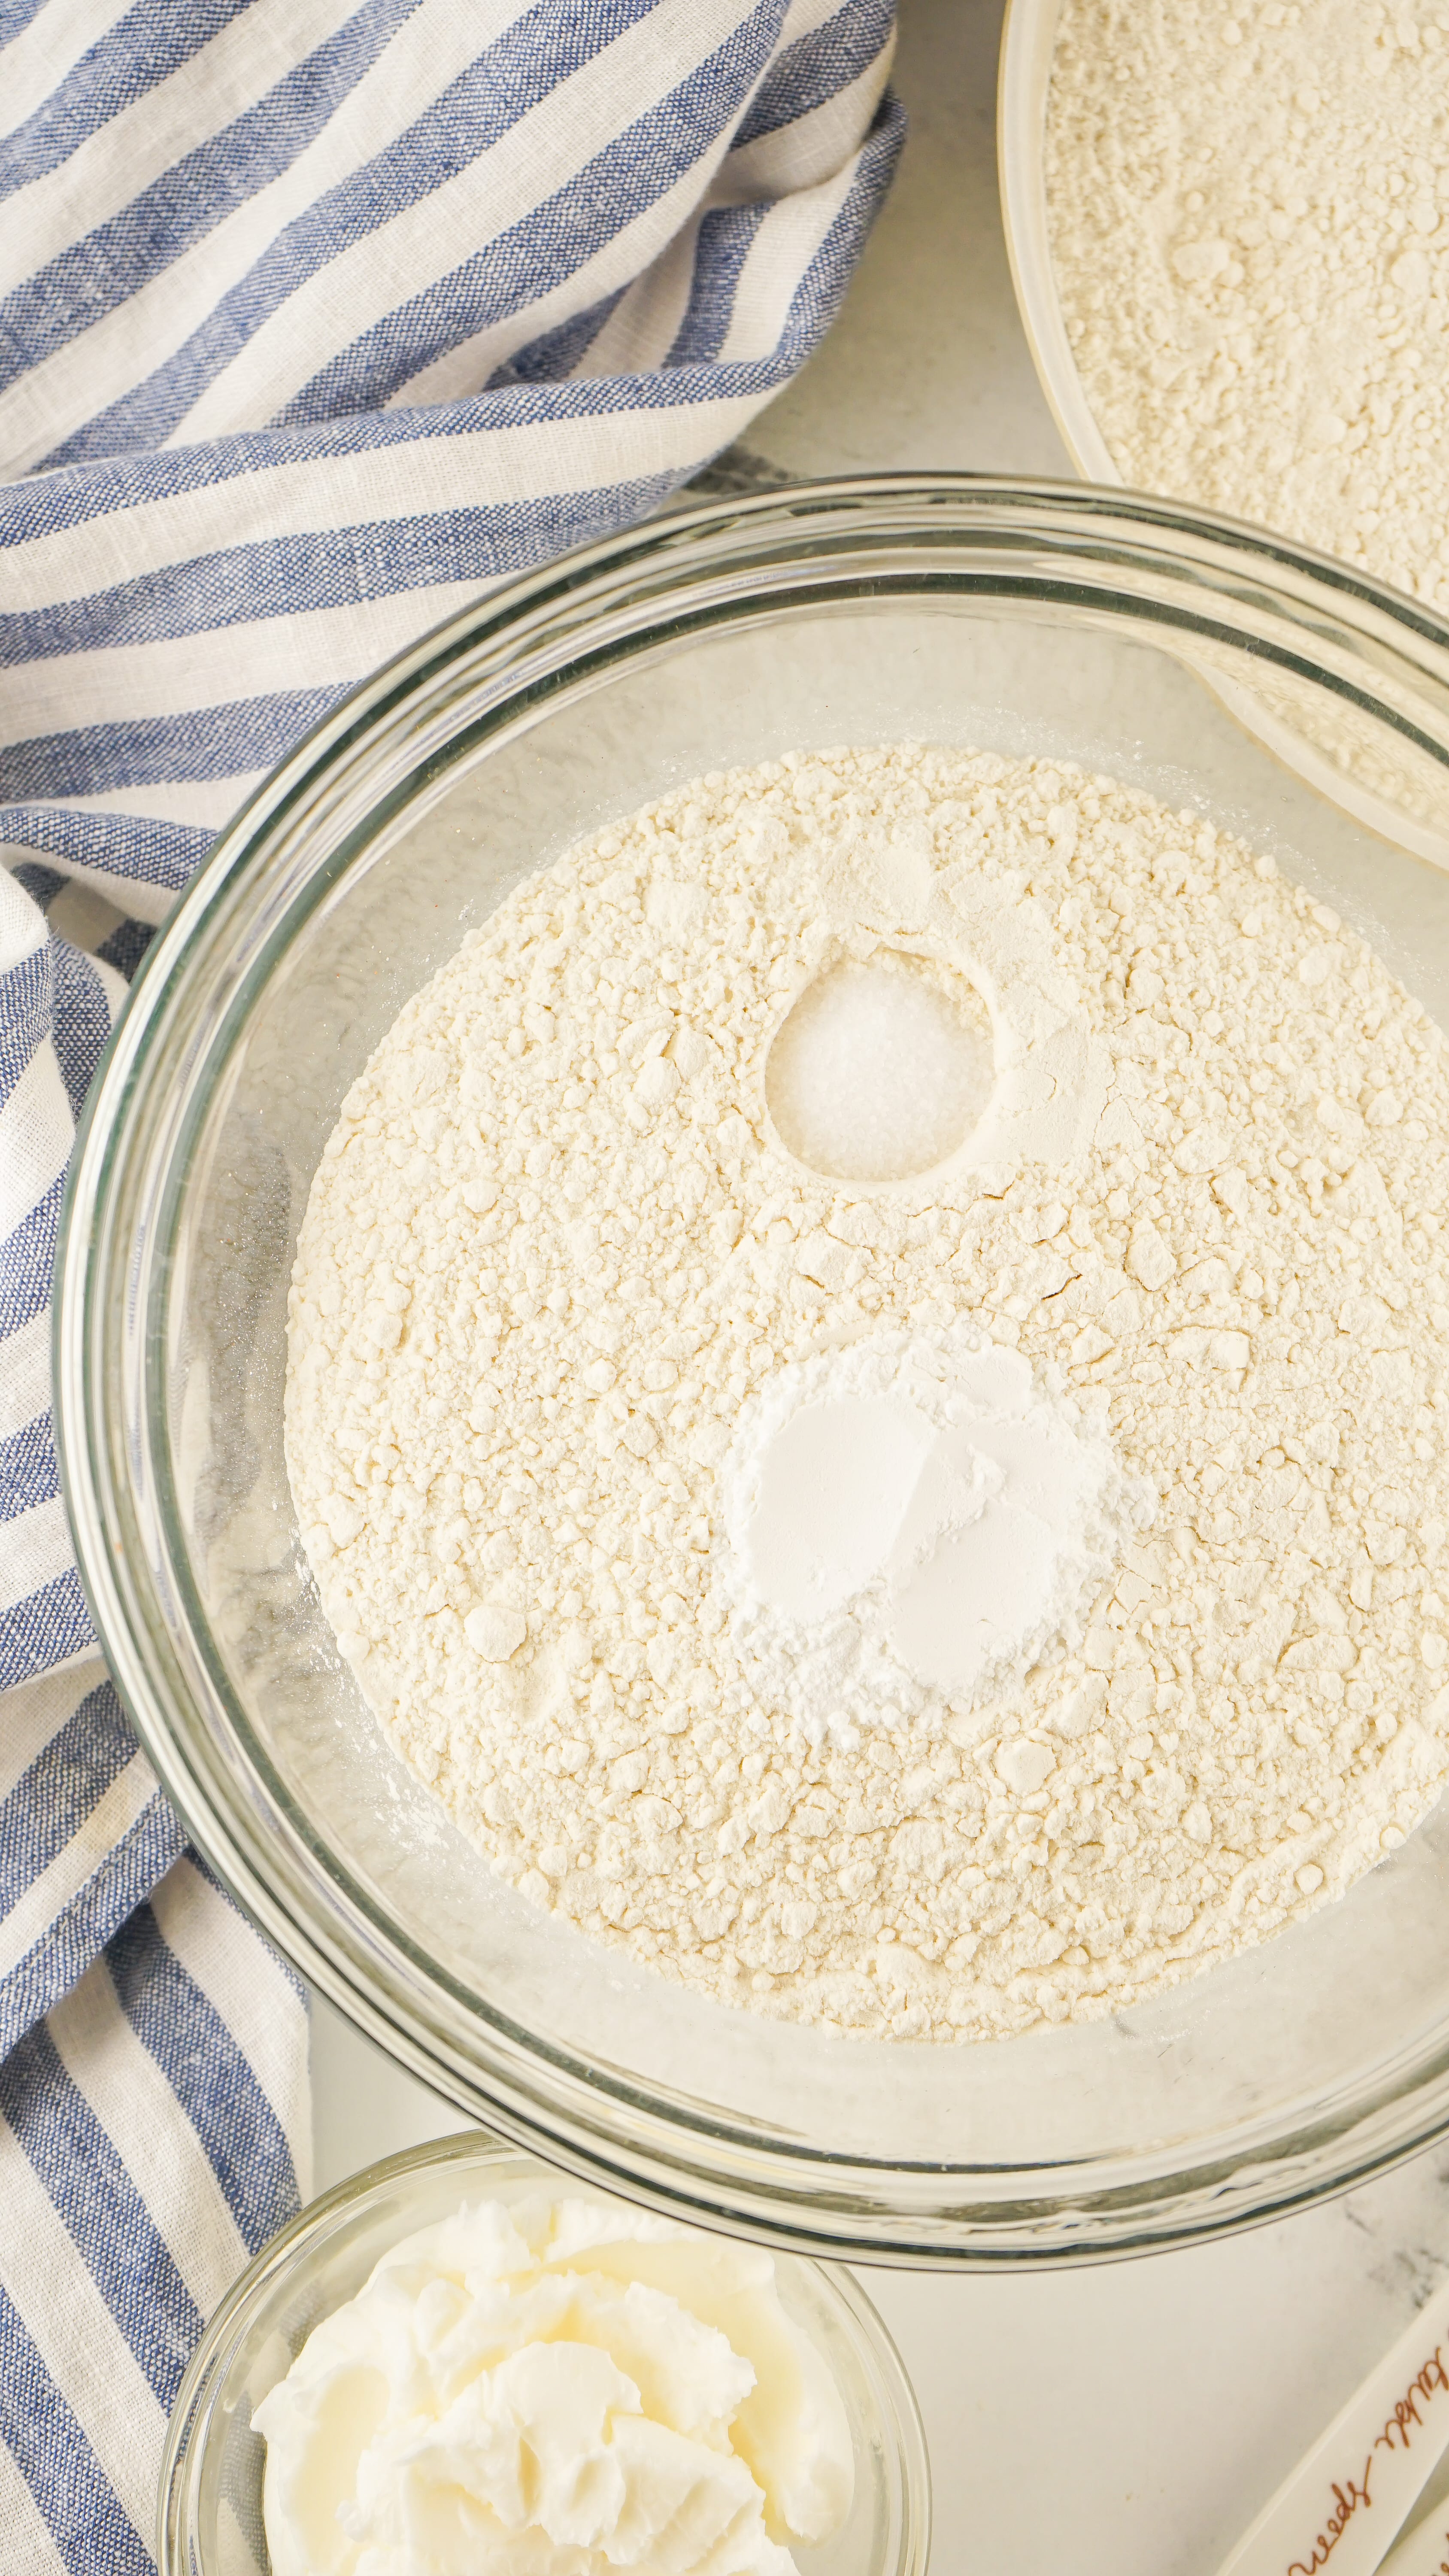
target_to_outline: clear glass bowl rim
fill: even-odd
[[[262,2302],[284,2276],[302,2271],[338,2229],[371,2199],[381,2198],[412,2174],[455,2166],[465,2172],[485,2171],[489,2164],[517,2160],[521,2151],[479,2132],[464,2132],[409,2148],[361,2169],[309,2203],[262,2247],[213,2312],[183,2376],[167,2426],[158,2493],[156,2556],[159,2576],[207,2576],[198,2533],[200,2492],[218,2404],[228,2369]],[[800,2257],[847,2338],[866,2356],[879,2405],[878,2432],[893,2464],[898,2546],[890,2565],[871,2570],[871,2576],[926,2576],[930,2555],[932,2504],[929,2459],[917,2399],[897,2347],[876,2308],[847,2269]]]
[[[1206,2137],[1192,2157],[1146,2151],[1043,2168],[850,2163],[663,2111],[627,2084],[586,2078],[434,1975],[420,1995],[405,1936],[373,1920],[336,1859],[311,1840],[214,1735],[177,1656],[144,1534],[151,1506],[145,1443],[126,1407],[146,1354],[127,1347],[134,1208],[173,1148],[185,1112],[162,1079],[196,1045],[199,1006],[186,981],[194,951],[243,931],[259,954],[284,903],[284,870],[320,819],[369,813],[369,782],[404,735],[423,764],[464,705],[498,722],[542,667],[561,672],[626,651],[640,632],[687,631],[742,595],[758,603],[770,586],[849,557],[887,569],[902,546],[916,550],[919,587],[970,590],[973,549],[1020,566],[996,593],[1078,603],[1113,598],[1114,570],[1132,573],[1140,615],[1186,637],[1291,626],[1302,649],[1261,648],[1375,709],[1449,768],[1449,624],[1328,558],[1181,506],[1082,485],[941,473],[850,478],[685,512],[591,547],[499,588],[422,639],[356,690],[277,768],[228,827],[153,944],[88,1100],[68,1185],[57,1271],[55,1388],[63,1480],[84,1588],[121,1692],[165,1785],[203,1849],[266,1932],[329,1997],[402,2062],[518,2144],[625,2195],[810,2254],[971,2268],[1102,2259],[1233,2230],[1342,2189],[1410,2153],[1449,2127],[1449,2024],[1378,2079],[1291,2118],[1263,2119]]]

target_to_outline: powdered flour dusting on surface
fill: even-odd
[[[696,782],[579,847],[521,887],[404,1010],[349,1095],[317,1173],[299,1244],[291,1317],[286,1440],[299,1517],[328,1618],[393,1740],[500,1871],[533,1899],[710,1995],[852,2033],[976,2039],[1117,2009],[1258,1940],[1341,1891],[1422,1819],[1449,1776],[1449,1389],[1439,1354],[1449,1327],[1449,1078],[1439,1033],[1361,941],[1227,834],[1115,783],[1046,763],[905,747],[808,755]],[[990,1014],[994,1080],[974,1125],[944,1165],[897,1184],[819,1177],[784,1149],[766,1104],[772,1044],[800,994],[837,969],[898,961]],[[879,1471],[870,1509],[832,1511],[869,1448]],[[840,1646],[846,1619],[857,1633],[812,1681],[792,1645]],[[814,1519],[791,1529],[802,1477]]]
[[[1049,234],[1058,289],[1083,389],[1115,463],[1127,483],[1234,513],[1330,551],[1441,607],[1449,603],[1449,545],[1442,499],[1449,466],[1449,17],[1439,0],[1281,0],[1248,9],[1217,0],[1064,0],[1054,51],[1046,140]]]

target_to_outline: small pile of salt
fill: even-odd
[[[844,960],[810,986],[793,1007],[773,1043],[765,1076],[769,1109],[782,1142],[807,1167],[827,1177],[870,1182],[901,1180],[934,1167],[953,1153],[976,1125],[991,1090],[994,1072],[990,1020],[978,995],[964,983],[956,996],[904,956],[885,951],[866,961]]]

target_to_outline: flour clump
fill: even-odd
[[[712,1997],[851,2034],[980,2039],[1117,2010],[1265,1937],[1342,1893],[1423,1819],[1449,1777],[1449,1497],[1442,1346],[1449,1324],[1449,1080],[1438,1030],[1356,934],[1212,823],[1061,763],[904,746],[803,755],[694,782],[583,843],[521,886],[404,1009],[349,1092],[316,1174],[299,1241],[289,1328],[287,1458],[303,1537],[336,1638],[396,1748],[521,1894]],[[822,1173],[781,1132],[766,1071],[800,998],[843,970],[920,976],[987,1045],[946,1140],[897,1180]]]

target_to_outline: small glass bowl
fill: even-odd
[[[180,2388],[169,2427],[161,2477],[157,2553],[159,2576],[262,2576],[269,2564],[262,2524],[263,2439],[252,2430],[252,2411],[287,2370],[312,2328],[360,2289],[378,2260],[399,2238],[451,2214],[462,2200],[571,2189],[566,2179],[534,2159],[473,2132],[410,2149],[352,2176],[316,2201],[273,2238],[234,2285],[210,2321]],[[827,2543],[792,2548],[802,2576],[926,2576],[931,2530],[930,2474],[921,2423],[909,2380],[882,2320],[848,2271],[782,2254],[776,2257],[777,2286],[787,2312],[821,2352],[841,2393],[855,2444],[855,2492],[848,2523]]]
[[[1067,331],[1051,255],[1045,159],[1046,124],[1055,40],[1064,0],[1007,0],[1000,49],[997,110],[998,172],[1008,260],[1022,325],[1043,394],[1075,469],[1092,484],[1122,490],[1124,482],[1088,400]],[[1449,866],[1449,820],[1439,799],[1425,796],[1416,762],[1382,757],[1382,747],[1341,709],[1326,726],[1321,706],[1286,673],[1257,674],[1250,689],[1227,671],[1218,656],[1200,648],[1190,657],[1234,718],[1276,756],[1369,827],[1441,867]],[[1256,540],[1269,552],[1282,542],[1259,530]],[[1349,586],[1359,578],[1339,565],[1339,578]],[[1309,550],[1297,547],[1298,558],[1312,560]],[[1335,559],[1319,555],[1326,569]]]

